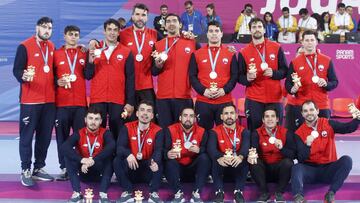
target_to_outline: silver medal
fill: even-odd
[[[101,54],[101,49],[95,49],[94,52],[95,57],[99,57]]]
[[[143,55],[141,54],[137,54],[136,57],[136,61],[141,62],[143,59]]]
[[[272,144],[274,144],[276,139],[275,137],[270,137],[269,139],[269,143]]]
[[[144,155],[140,152],[139,151],[136,155],[137,160],[142,160],[143,156]]]
[[[184,145],[185,149],[189,149],[192,145],[192,143],[188,141],[184,143]]]
[[[77,78],[78,77],[74,74],[70,74],[70,76],[69,77],[71,82],[75,82]]]
[[[50,67],[48,65],[44,65],[43,69],[45,73],[48,73],[50,71]]]
[[[209,75],[210,78],[212,79],[216,79],[217,77],[217,73],[215,71],[211,71]]]
[[[316,84],[318,83],[320,78],[316,75],[315,74],[312,78],[312,82]]]
[[[268,64],[265,62],[261,63],[261,66],[260,66],[263,71],[268,68]]]
[[[314,130],[311,132],[311,136],[315,138],[317,138],[319,135],[318,131]]]
[[[168,55],[164,52],[163,51],[160,55],[160,59],[163,61],[166,61],[168,59]]]

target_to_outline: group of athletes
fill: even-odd
[[[304,202],[303,183],[327,183],[331,185],[323,200],[334,203],[335,196],[352,169],[352,159],[348,156],[336,157],[335,133],[350,133],[356,130],[360,122],[359,104],[349,107],[354,119],[347,123],[329,120],[328,92],[336,88],[338,81],[331,58],[321,53],[317,48],[316,32],[305,30],[299,54],[288,64],[280,44],[266,39],[264,22],[257,17],[248,22],[253,41],[237,52],[233,47],[221,43],[223,32],[219,22],[210,22],[207,27],[208,44],[202,46],[196,42],[194,33],[182,30],[182,25],[178,15],[170,13],[165,18],[166,37],[146,26],[149,10],[145,4],[136,4],[132,11],[132,26],[121,31],[118,20],[109,19],[104,22],[104,40],[91,39],[87,47],[79,44],[80,28],[74,25],[67,25],[64,30],[65,44],[57,49],[51,41],[53,22],[49,17],[41,17],[36,24],[36,34],[22,42],[17,48],[13,72],[21,86],[20,99],[20,137],[19,148],[22,172],[21,181],[24,186],[33,186],[36,180],[50,181],[55,180],[44,169],[53,127],[55,127],[59,161],[61,172],[57,180],[70,180],[73,192],[69,202],[80,202],[83,198],[79,180],[96,180],[100,182],[99,193],[99,202],[110,202],[107,192],[114,172],[123,192],[117,202],[129,202],[134,200],[134,183],[149,183],[149,202],[162,202],[158,192],[164,176],[174,192],[173,202],[185,202],[182,182],[194,182],[190,202],[202,202],[201,192],[210,175],[215,189],[214,202],[224,202],[224,179],[234,177],[234,201],[245,202],[243,193],[248,172],[259,187],[258,202],[268,202],[271,197],[267,186],[267,182],[276,182],[275,202],[286,202],[283,195],[290,180],[295,202]],[[245,86],[245,105],[247,129],[238,122],[237,110],[233,102],[231,93],[237,83]],[[282,97],[287,97],[285,126],[282,126],[283,114]],[[89,107],[86,98],[86,80],[90,80]],[[35,134],[34,162],[32,171],[32,140]],[[195,105],[191,96],[192,88],[197,93]],[[154,90],[153,79],[156,75],[158,90]],[[280,83],[285,78],[285,87]]]

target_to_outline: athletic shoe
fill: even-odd
[[[33,179],[37,180],[46,181],[52,181],[55,179],[47,173],[43,168],[39,169],[34,169],[33,173],[32,175]]]
[[[101,192],[99,192],[99,203],[110,203],[111,202],[108,197],[107,193]]]
[[[294,203],[305,203],[306,201],[304,198],[304,196],[300,194],[296,194],[294,197]]]
[[[158,193],[157,192],[153,192],[149,194],[149,197],[148,202],[153,203],[161,203],[163,202],[160,198]]]
[[[286,203],[286,201],[283,196],[283,193],[279,192],[275,192],[275,202],[278,203]]]
[[[334,203],[335,201],[335,193],[331,191],[328,191],[325,196],[325,198],[324,202],[327,203]]]
[[[262,193],[259,198],[258,197],[257,203],[265,203],[270,201],[270,194],[268,193]]]
[[[220,190],[215,192],[215,197],[214,202],[217,203],[224,203],[224,192]]]
[[[190,201],[192,203],[203,203],[202,199],[201,198],[198,190],[194,191],[193,190],[192,195]]]
[[[23,186],[29,187],[34,186],[35,182],[33,181],[32,176],[30,170],[31,169],[24,169],[26,170],[22,170],[21,177],[21,182]]]
[[[174,196],[174,200],[173,198],[172,203],[181,203],[185,202],[185,200],[183,192],[180,190],[179,189],[175,195]]]
[[[59,176],[56,177],[56,181],[65,181],[69,180],[69,178],[66,168],[62,168],[64,169],[61,169],[61,171],[59,175]]]
[[[245,201],[241,190],[235,190],[234,193],[234,201],[237,203],[245,203]]]
[[[69,201],[67,202],[72,203],[79,203],[83,202],[83,195],[81,193],[77,192],[74,191]]]
[[[128,192],[129,191],[124,191],[123,193],[122,191],[121,197],[115,202],[118,203],[126,203],[133,202],[134,200],[132,197],[132,193]]]

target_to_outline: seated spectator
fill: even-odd
[[[355,17],[353,17],[353,7],[349,5],[347,7],[346,5],[345,11],[346,9],[346,14],[347,12],[350,16],[354,25],[354,28],[351,30],[349,31],[353,32],[357,32],[357,23]]]
[[[215,5],[212,3],[211,3],[207,5],[206,8],[207,15],[203,17],[203,23],[202,23],[204,27],[204,30],[207,30],[207,26],[209,22],[211,22],[216,21],[220,23],[221,26],[222,24],[220,17],[217,14],[216,16]]]
[[[263,17],[266,27],[266,32],[265,33],[267,38],[272,41],[277,41],[278,31],[278,29],[276,23],[274,22],[272,14],[270,12],[266,12],[264,15],[264,19]]]
[[[335,34],[345,35],[346,32],[350,32],[354,27],[354,25],[350,15],[345,12],[345,4],[341,3],[340,2],[337,6],[337,11],[332,17],[330,23],[330,28],[333,32]]]
[[[284,7],[283,9],[282,7],[282,13],[283,15],[278,19],[277,24],[279,31],[278,38],[278,42],[283,43],[295,43],[296,41],[297,22],[296,18],[290,15],[289,13],[289,9],[288,7]]]
[[[332,30],[331,32],[329,25],[330,27],[330,13],[328,12],[323,12],[321,16],[321,23],[319,25],[318,37],[321,42],[324,41],[324,36],[332,33]]]
[[[308,30],[313,30],[311,31],[316,32],[317,30],[317,23],[316,19],[310,16],[307,8],[302,8],[301,10],[300,8],[299,15],[302,17],[299,19],[298,36],[298,42],[301,42],[302,40],[302,33]]]
[[[238,36],[241,34],[250,34],[249,24],[250,20],[256,16],[253,12],[253,6],[250,4],[246,4],[243,11],[237,19],[234,30],[235,32],[234,34],[236,39],[238,39]]]

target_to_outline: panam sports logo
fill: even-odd
[[[345,50],[341,50],[337,49],[336,52],[336,59],[341,60],[354,60],[354,51],[353,49]]]

